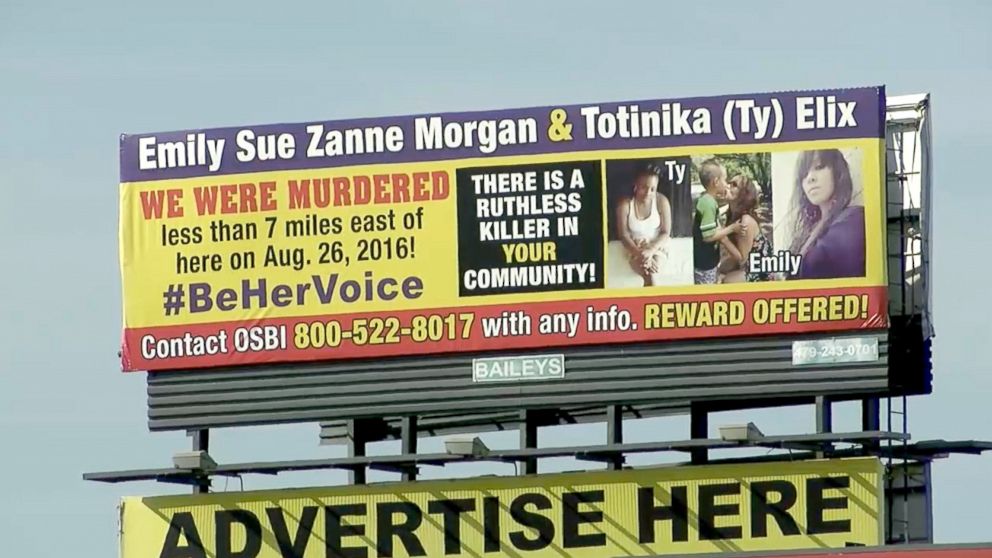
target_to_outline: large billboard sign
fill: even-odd
[[[124,308],[123,369],[150,370],[472,351],[495,352],[562,346],[881,328],[887,327],[884,202],[883,87],[610,103],[124,135],[120,147],[120,242]]]
[[[604,556],[675,555],[712,552],[828,548],[882,544],[882,464],[875,458],[784,463],[706,466],[373,485],[125,499],[122,512],[121,551],[122,558],[164,557],[307,558],[341,556],[361,558],[433,556],[546,557],[600,558]]]

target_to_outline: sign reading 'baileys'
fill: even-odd
[[[542,355],[510,356],[489,358],[473,359],[472,367],[473,371],[473,382],[492,382],[534,380],[563,379],[565,375],[565,368],[564,355]]]

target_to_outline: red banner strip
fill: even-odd
[[[595,344],[617,344],[637,342],[886,328],[886,289],[882,287],[800,291],[594,299],[498,306],[494,305],[439,309],[268,319],[246,322],[231,322],[132,329],[125,330],[121,365],[125,371],[199,368],[295,361],[311,361],[483,351],[495,352]]]

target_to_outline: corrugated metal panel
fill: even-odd
[[[656,408],[684,408],[691,402],[877,392],[887,388],[887,333],[878,331],[880,360],[870,363],[794,367],[791,362],[791,341],[835,336],[831,335],[707,340],[554,350],[565,354],[566,374],[563,380],[511,383],[477,384],[472,382],[471,365],[473,355],[389,359],[355,362],[336,362],[229,370],[223,369],[148,373],[149,426],[151,430],[187,429],[407,415],[433,415],[495,412],[528,408],[568,408],[612,404],[652,405]]]

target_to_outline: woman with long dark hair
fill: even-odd
[[[742,222],[743,232],[734,233],[730,239],[737,248],[737,253],[728,250],[728,256],[721,266],[726,273],[723,282],[738,282],[742,280],[746,282],[770,281],[776,279],[772,273],[752,269],[750,265],[750,253],[756,253],[764,258],[772,255],[772,245],[762,230],[761,225],[766,219],[760,203],[760,194],[758,188],[750,178],[742,174],[731,178],[728,182],[731,195],[727,217],[728,222]]]
[[[802,152],[798,162],[793,200],[793,210],[796,217],[790,253],[802,256],[798,273],[791,278],[796,279],[859,277],[865,275],[865,224],[864,207],[851,204],[853,193],[853,182],[848,164],[842,153],[837,148]]]

